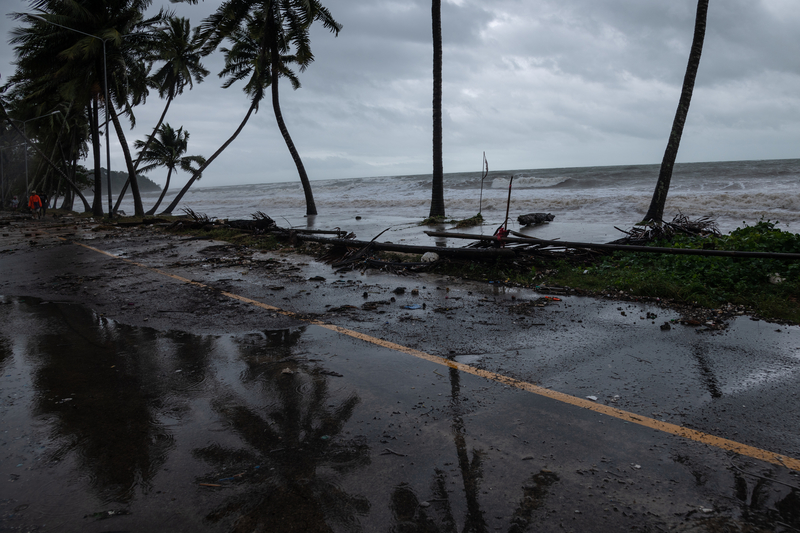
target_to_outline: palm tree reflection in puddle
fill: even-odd
[[[42,329],[49,333],[31,338],[28,350],[30,359],[38,363],[34,375],[35,395],[33,415],[49,419],[54,448],[48,455],[50,461],[60,461],[74,453],[78,462],[78,475],[87,479],[93,490],[103,502],[129,503],[133,498],[138,486],[145,494],[175,444],[171,433],[159,420],[166,412],[170,418],[179,418],[186,409],[181,400],[186,398],[195,383],[203,380],[207,369],[207,356],[212,350],[216,339],[172,332],[164,333],[148,328],[135,328],[110,321],[81,306],[60,304],[31,308],[44,319]]]
[[[764,464],[739,457],[732,460],[727,470],[732,476],[733,497],[723,499],[731,505],[721,505],[711,514],[699,513],[694,509],[682,514],[675,513],[689,523],[694,520],[696,524],[691,530],[744,532],[749,531],[800,531],[800,490],[791,470]],[[706,464],[690,457],[678,455],[674,460],[688,469],[694,476],[698,486],[704,486],[724,471],[713,469]],[[723,475],[727,477],[727,471]]]
[[[392,511],[395,520],[394,533],[454,533],[459,530],[452,508],[450,494],[447,489],[448,474],[443,470],[436,468],[430,488],[431,498],[421,502],[410,485],[404,483],[395,487],[392,496]],[[488,454],[482,450],[473,448],[471,459],[468,451],[460,397],[460,372],[452,367],[449,371],[453,414],[452,431],[466,502],[466,514],[461,532],[484,533],[489,529],[481,509],[479,494],[480,485],[483,480],[483,464]],[[532,475],[522,487],[522,496],[510,520],[509,533],[522,533],[531,522],[533,511],[540,507],[548,493],[549,487],[559,479],[556,474],[543,470]]]
[[[265,332],[263,344],[241,344],[240,351],[247,368],[241,375],[242,384],[257,395],[248,403],[243,394],[229,392],[214,402],[214,407],[228,427],[242,441],[243,447],[233,448],[215,444],[194,451],[194,455],[214,466],[215,470],[199,479],[201,483],[214,486],[228,486],[239,489],[205,517],[211,522],[231,521],[230,531],[240,532],[267,530],[273,532],[296,531],[332,531],[334,524],[349,530],[359,530],[356,515],[366,514],[370,506],[366,497],[349,495],[337,485],[336,479],[345,473],[369,464],[369,449],[364,438],[345,439],[340,435],[360,399],[353,393],[335,404],[325,373],[311,362],[290,354],[306,328]]]

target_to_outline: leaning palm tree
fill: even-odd
[[[186,172],[193,173],[196,169],[193,164],[200,166],[205,163],[205,158],[199,155],[189,156],[184,155],[188,146],[189,133],[181,127],[177,131],[165,122],[160,128],[155,137],[151,137],[146,141],[136,140],[135,146],[140,152],[137,160],[147,164],[140,169],[142,173],[160,167],[166,167],[168,171],[165,185],[156,203],[145,215],[151,215],[155,213],[162,201],[169,187],[172,174],[179,168]]]
[[[215,152],[188,182],[162,214],[170,214],[203,170],[236,138],[253,112],[257,110],[267,87],[271,88],[273,109],[282,134],[296,164],[304,190],[308,216],[317,214],[309,180],[299,155],[296,150],[283,120],[279,102],[278,81],[280,77],[287,78],[295,89],[300,87],[299,81],[291,66],[296,64],[302,72],[313,60],[308,33],[311,24],[318,19],[325,27],[337,35],[341,27],[317,0],[300,2],[289,0],[229,0],[221,5],[216,12],[202,23],[201,29],[206,40],[205,51],[210,52],[226,39],[232,43],[231,48],[222,48],[225,55],[225,67],[219,77],[228,77],[223,87],[229,87],[235,82],[247,79],[244,90],[252,102],[244,119],[232,136]]]
[[[117,24],[117,31],[121,32],[118,42],[109,57],[109,93],[110,101],[105,109],[112,121],[122,149],[134,201],[135,216],[145,216],[136,175],[136,170],[129,145],[125,137],[119,115],[123,115],[129,120],[131,129],[135,126],[134,107],[145,102],[150,88],[156,88],[149,77],[150,66],[149,55],[156,43],[154,30],[167,16],[162,9],[155,16],[145,19],[142,12],[132,12],[126,17],[118,17],[112,20]],[[116,0],[120,1],[136,1],[134,0]]]
[[[208,40],[206,47],[213,50],[225,39],[233,40],[246,25],[248,35],[256,41],[261,54],[269,57],[269,78],[262,78],[271,88],[273,110],[281,133],[295,163],[304,190],[308,216],[317,214],[309,179],[301,159],[284,121],[279,101],[279,78],[289,76],[287,62],[296,63],[302,72],[313,62],[314,57],[310,47],[309,31],[312,24],[317,21],[337,36],[342,26],[335,21],[329,11],[317,0],[227,0],[220,5],[216,12],[205,20],[202,25],[203,32]],[[294,89],[299,88],[295,78],[292,82]],[[186,0],[193,4],[198,0]]]
[[[267,12],[266,25],[272,63],[271,68],[271,87],[273,110],[281,133],[295,163],[304,191],[308,215],[316,215],[317,213],[309,180],[299,154],[296,149],[283,119],[279,101],[279,79],[282,74],[283,66],[280,53],[285,53],[290,49],[289,42],[295,46],[294,57],[303,71],[313,60],[308,34],[308,29],[314,20],[322,21],[322,25],[337,35],[342,27],[332,17],[328,10],[316,0],[310,0],[304,3],[283,0],[279,2],[271,1]]]
[[[181,95],[186,86],[193,88],[193,80],[200,84],[210,72],[201,64],[202,41],[198,35],[199,29],[191,30],[189,18],[171,16],[167,20],[166,25],[157,29],[154,34],[155,47],[148,56],[149,61],[164,62],[149,79],[157,89],[160,97],[167,101],[157,123],[148,137],[147,142],[154,138],[164,120],[171,103],[177,95]],[[113,210],[117,211],[129,184],[127,180],[117,199]],[[134,164],[134,170],[138,170],[139,166],[142,161],[141,157],[148,149],[146,143],[144,149],[140,149],[140,156]]]
[[[433,63],[433,165],[432,188],[432,199],[429,217],[445,217],[445,208],[443,190],[442,103],[442,39],[441,16],[441,0],[432,0]]]
[[[265,88],[269,84],[264,80],[269,79],[269,61],[264,47],[259,45],[252,32],[255,23],[252,17],[247,17],[244,24],[232,32],[231,39],[234,43],[231,49],[223,48],[225,60],[225,66],[218,76],[227,78],[222,87],[227,88],[237,81],[249,78],[243,89],[251,101],[250,107],[234,133],[197,169],[178,194],[161,215],[171,214],[196,180],[200,178],[203,172],[238,136],[248,121],[253,112],[257,112],[259,104],[264,97]]]
[[[709,0],[698,0],[697,11],[695,23],[694,35],[680,97],[671,132],[661,165],[658,179],[652,200],[643,222],[661,223],[673,170],[689,108],[703,47]]]

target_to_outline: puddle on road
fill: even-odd
[[[259,331],[241,335],[201,335],[126,326],[79,305],[0,296],[0,530],[63,531],[111,530],[150,531],[480,531],[521,531],[549,523],[548,516],[578,517],[596,525],[590,511],[574,516],[575,505],[587,506],[580,472],[556,471],[552,459],[554,430],[549,429],[540,446],[542,429],[519,407],[538,400],[531,395],[502,395],[497,387],[454,370],[420,371],[419,363],[404,356],[388,359],[348,338],[310,327]],[[774,497],[774,506],[745,482],[730,478],[730,493],[748,507],[756,500],[772,514],[778,508],[784,522],[800,525],[790,509],[798,494],[767,483],[761,491]],[[603,525],[619,527],[662,522],[608,515]],[[598,509],[609,505],[595,489]]]
[[[46,524],[60,523],[59,531],[79,530],[81,521],[135,515],[137,507],[162,502],[188,513],[174,529],[162,524],[161,530],[227,530],[233,521],[259,521],[301,511],[309,531],[321,529],[327,519],[347,520],[370,509],[366,497],[343,493],[337,486],[335,473],[369,464],[369,450],[363,438],[346,438],[340,434],[360,399],[353,393],[329,390],[330,375],[317,362],[295,354],[295,347],[306,328],[258,332],[240,336],[201,336],[133,327],[111,321],[84,307],[72,304],[42,302],[32,298],[0,298],[0,380],[3,392],[0,408],[3,483],[0,493],[0,527],[20,525],[48,530]],[[138,523],[147,523],[145,512]]]
[[[418,394],[415,386],[383,405],[364,407],[354,388],[336,380],[343,375],[320,364],[324,361],[306,351],[307,328],[260,331],[242,335],[207,336],[127,326],[79,305],[0,296],[0,428],[0,469],[0,527],[50,531],[81,531],[100,520],[110,520],[116,528],[156,531],[248,531],[268,526],[271,531],[356,531],[368,524],[394,524],[398,530],[427,531],[433,523],[448,531],[458,524],[487,528],[484,508],[497,508],[503,500],[480,495],[489,451],[469,445],[458,372],[452,371],[441,387],[453,397],[440,398],[440,411],[454,409],[436,436],[447,447],[409,451],[411,436],[427,429],[430,411],[415,422],[396,409],[407,409]],[[514,502],[514,524],[527,524],[558,476],[534,471],[519,494],[524,502]]]

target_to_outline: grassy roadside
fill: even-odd
[[[616,252],[585,263],[549,263],[540,283],[570,287],[590,293],[622,293],[629,296],[655,298],[712,309],[746,308],[751,313],[762,318],[800,324],[800,262],[782,260]],[[780,230],[772,222],[762,221],[752,226],[745,226],[720,237],[697,238],[682,236],[668,242],[652,242],[653,246],[684,248],[790,253],[800,253],[800,235]]]
[[[623,252],[616,252],[587,260],[520,259],[513,262],[498,260],[484,263],[466,262],[449,262],[438,267],[436,272],[482,281],[498,281],[508,284],[530,287],[539,286],[558,286],[573,289],[582,294],[597,295],[612,294],[621,299],[656,298],[675,304],[717,310],[746,309],[748,313],[767,319],[800,325],[800,262],[770,259],[734,258]],[[670,241],[652,242],[652,246],[705,249],[792,253],[800,253],[800,235],[780,230],[771,221],[762,221],[752,226],[745,226],[723,236],[700,238],[681,236]]]
[[[480,281],[492,281],[525,287],[548,286],[568,287],[581,294],[598,295],[612,294],[619,299],[657,298],[674,304],[713,309],[746,309],[748,313],[762,318],[800,325],[800,261],[616,252],[586,260],[521,257],[513,261],[498,259],[484,262],[444,260],[434,268],[433,272]],[[680,236],[669,242],[652,242],[653,246],[705,249],[793,253],[800,253],[800,235],[781,230],[771,221],[762,221],[752,226],[745,226],[723,236],[699,238]],[[268,235],[256,236],[227,228],[210,227],[205,229],[176,229],[171,232],[219,240],[255,249],[319,255],[325,251],[325,247],[315,243],[307,243],[295,248]],[[419,257],[412,257],[405,254],[385,253],[380,257],[394,261],[418,261]],[[120,219],[120,224],[136,219]]]
[[[616,252],[588,265],[560,268],[551,282],[591,290],[617,289],[639,296],[667,298],[708,308],[718,308],[730,305],[748,307],[760,317],[800,323],[800,262],[771,259],[738,258]],[[780,230],[771,221],[762,221],[752,226],[745,226],[720,237],[694,238],[682,235],[671,242],[653,242],[654,246],[686,248],[791,253],[800,253],[800,235]]]

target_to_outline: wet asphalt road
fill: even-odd
[[[102,229],[82,224],[46,225],[27,221],[0,228],[0,531],[786,531],[800,530],[800,478],[793,470],[544,397],[315,325],[319,321],[573,396],[714,435],[793,458],[800,458],[797,372],[800,355],[800,329],[740,317],[723,333],[676,325],[664,332],[659,326],[678,315],[653,305],[572,297],[549,301],[533,291],[431,276],[400,277],[368,272],[339,274],[309,258],[256,253],[220,243],[160,235],[142,229]],[[223,290],[279,309],[267,309],[224,295]],[[148,267],[138,266],[73,243],[77,241]]]

